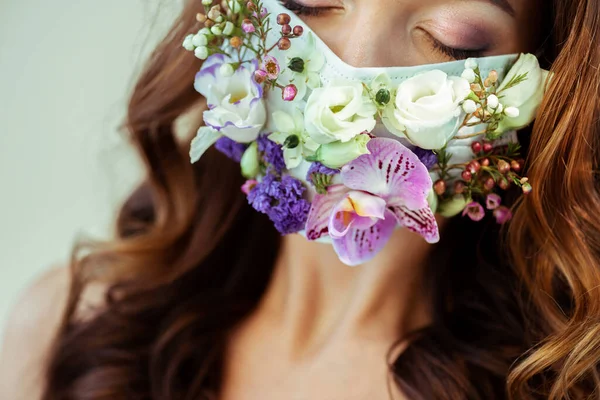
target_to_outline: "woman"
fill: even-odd
[[[600,242],[600,204],[594,175],[598,164],[600,72],[600,5],[596,0],[392,1],[284,1],[346,63],[359,67],[430,64],[458,59],[524,52],[534,52],[553,74],[532,131],[521,131],[520,142],[530,141],[526,155],[532,191],[519,203],[506,233],[492,221],[474,224],[467,218],[437,218],[441,239],[434,247],[407,229],[397,229],[376,257],[355,269],[340,264],[357,255],[320,243],[310,242],[300,235],[280,236],[268,217],[254,211],[238,188],[243,184],[238,165],[211,148],[192,166],[175,136],[175,121],[183,115],[199,115],[204,107],[189,81],[202,63],[181,49],[181,40],[206,20],[197,1],[189,1],[180,19],[152,56],[133,93],[126,125],[147,166],[148,180],[123,206],[118,221],[118,238],[112,243],[85,244],[86,253],[74,260],[72,274],[61,270],[45,277],[28,292],[8,335],[6,359],[17,360],[1,373],[8,389],[5,398],[82,399],[384,399],[531,399],[594,398],[600,387]],[[37,317],[25,324],[20,316],[34,313]]]

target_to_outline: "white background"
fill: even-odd
[[[133,153],[124,142],[118,128],[124,117],[127,98],[146,56],[166,31],[180,10],[181,0],[0,0],[0,342],[6,318],[19,293],[46,268],[63,263],[67,260],[74,240],[80,235],[106,237],[111,233],[114,210],[140,176],[140,169]]]

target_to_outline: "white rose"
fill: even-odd
[[[545,85],[549,72],[540,68],[537,58],[531,54],[521,54],[519,58],[512,67],[507,74],[500,85],[497,92],[505,109],[510,108],[510,111],[506,112],[506,117],[502,119],[496,132],[501,133],[511,130],[522,128],[532,122],[540,105],[546,88]],[[527,74],[526,79],[512,87],[506,88],[512,79],[523,74]],[[513,109],[518,109],[518,113]]]
[[[231,75],[222,66],[231,61],[221,54],[215,54],[207,59],[196,76],[194,88],[206,98],[209,109],[203,115],[205,124],[222,134],[237,142],[246,143],[254,141],[266,122],[266,111],[263,96],[263,88],[253,80],[253,73],[254,69],[249,66],[240,67]]]
[[[363,85],[359,82],[335,80],[325,87],[315,89],[308,98],[305,110],[305,129],[314,141],[320,144],[325,144],[337,141],[346,142],[362,132],[369,132],[373,130],[376,124],[375,116],[376,108],[368,96],[363,93]]]
[[[425,149],[440,149],[458,132],[464,113],[460,103],[470,94],[470,83],[462,77],[450,77],[445,73],[439,70],[433,70],[415,76],[402,82],[398,87],[394,101],[384,112],[382,120],[387,128],[393,133],[399,136],[405,136],[414,144]]]

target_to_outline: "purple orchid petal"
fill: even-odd
[[[346,235],[338,239],[333,239],[333,246],[341,261],[350,266],[355,266],[371,260],[385,246],[393,232],[397,222],[392,212],[386,211],[384,219],[366,229],[350,229]]]
[[[417,204],[424,204],[422,200],[426,198],[432,186],[432,181],[426,168],[414,153],[397,141],[389,138],[375,138],[370,140],[367,147],[371,154],[363,154],[343,167],[341,173],[343,183],[351,189],[365,191],[381,197],[390,203],[399,203],[403,205],[407,202]]]
[[[425,207],[417,210],[412,210],[404,206],[391,206],[389,207],[395,216],[399,225],[419,234],[429,243],[435,243],[439,241],[439,229],[433,213],[429,207]]]
[[[306,227],[306,235],[309,240],[316,240],[329,233],[329,222],[334,208],[344,197],[349,190],[343,185],[333,185],[328,187],[328,192],[324,195],[317,194],[314,198],[312,204],[308,217]]]
[[[333,238],[340,238],[347,234],[350,228],[357,229],[368,229],[379,220],[384,218],[386,208],[386,204],[384,200],[380,198],[364,192],[351,191],[334,207],[331,213],[329,227],[329,235]]]

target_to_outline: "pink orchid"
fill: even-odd
[[[358,265],[371,259],[385,246],[394,230],[398,226],[405,227],[421,235],[429,244],[439,241],[439,233],[436,221],[427,201],[427,197],[432,188],[432,182],[426,167],[421,163],[416,155],[396,140],[385,138],[374,138],[366,145],[371,154],[363,154],[343,167],[340,176],[343,184],[329,186],[327,194],[315,196],[308,218],[306,229],[308,240],[315,240],[325,235],[330,235],[334,248],[341,260],[348,265]]]

